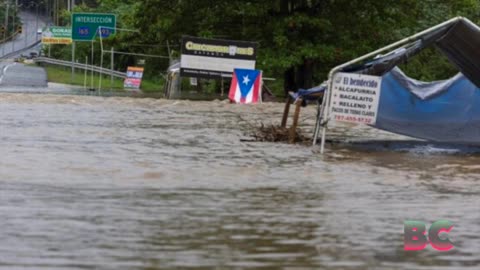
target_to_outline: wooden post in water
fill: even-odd
[[[284,111],[282,119],[281,126],[282,128],[286,128],[290,107],[292,100],[292,99],[289,94],[286,100]]]
[[[221,80],[221,96],[224,97],[224,80],[222,75]]]
[[[302,99],[298,99],[295,104],[296,105],[293,121],[293,123],[290,129],[289,136],[289,143],[294,143],[296,138],[296,132],[298,124],[298,121],[300,113],[302,103]]]

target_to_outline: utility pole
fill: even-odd
[[[169,65],[172,65],[173,61],[172,60],[171,48],[170,50],[170,47],[168,39],[166,42],[168,51],[169,59]]]
[[[46,17],[49,18],[50,18],[51,14],[51,0],[46,0],[45,8],[46,10]]]
[[[57,15],[58,17],[57,10],[57,0],[53,0],[53,21],[55,25],[59,25],[57,23]]]
[[[24,48],[28,47],[28,33],[27,31],[28,27],[26,27],[26,24],[24,28],[23,26],[24,36]],[[23,3],[23,4],[20,5],[20,7],[30,8],[30,5],[27,5]],[[17,10],[19,6],[17,4],[17,6]],[[18,4],[18,0],[17,1]]]
[[[5,54],[5,44],[8,31],[8,13],[9,7],[9,3],[8,1],[6,5],[5,18],[5,29],[3,38],[2,51],[2,56],[6,55]]]
[[[38,39],[38,35],[37,31],[38,31],[39,17],[39,5],[37,2],[36,7],[36,24],[35,33],[37,33],[35,36],[35,41],[39,40]]]
[[[12,17],[13,17],[12,20],[12,26],[13,32],[11,41],[12,45],[12,52],[16,51],[15,50],[14,47],[15,49],[15,39],[14,39],[17,32],[15,28],[15,21],[17,9],[17,5],[16,4],[13,10],[14,13]],[[18,0],[14,3],[17,4]]]
[[[27,48],[28,46],[28,34],[27,30],[28,32],[28,27],[24,27],[25,35],[24,33],[25,46],[23,47]]]

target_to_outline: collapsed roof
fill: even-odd
[[[343,72],[350,72],[381,76],[392,70],[396,66],[405,62],[416,55],[424,49],[431,46],[436,46],[449,60],[454,65],[473,83],[480,88],[480,28],[464,17],[459,17],[450,21],[443,26],[432,31],[425,31],[413,40],[413,42],[386,55],[381,56],[366,64],[353,66],[351,65],[343,68]]]

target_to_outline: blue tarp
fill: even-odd
[[[383,77],[377,120],[374,127],[395,133],[411,136],[416,138],[440,142],[480,145],[480,28],[465,18],[458,17],[450,22],[440,25],[436,28],[419,36],[409,44],[364,63],[358,61],[351,65],[343,67],[342,72],[373,75]],[[449,80],[433,82],[422,82],[407,77],[397,66],[406,62],[426,48],[436,46],[461,73]]]
[[[449,80],[429,83],[420,82],[409,78],[397,68],[395,68],[383,76],[378,116],[375,127],[381,129],[417,138],[435,141],[469,144],[480,144],[480,89],[464,76],[460,74]]]
[[[320,99],[319,94],[325,92],[326,88],[327,88],[326,85],[320,85],[322,86],[318,86],[308,89],[299,89],[299,91],[295,92],[291,92],[290,95],[292,99],[297,100],[299,98],[301,98],[305,100],[316,100]]]

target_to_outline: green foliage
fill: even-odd
[[[100,77],[96,73],[92,76],[90,72],[85,73],[85,71],[77,69],[74,76],[72,81],[71,68],[54,66],[47,65],[46,68],[47,73],[48,81],[52,82],[82,86],[86,85],[87,89],[92,86],[91,82],[93,81],[93,87],[96,88],[99,86],[99,81]],[[162,91],[165,83],[163,78],[155,78],[151,79],[146,79],[142,80],[141,88],[143,92],[148,93],[153,93]],[[111,89],[117,91],[124,91],[124,80],[119,78],[114,78],[112,85],[110,76],[102,76],[102,89]]]
[[[90,11],[116,13],[118,17],[118,27],[138,30],[138,32],[119,31],[114,37],[104,40],[104,46],[108,49],[114,46],[116,51],[141,53],[176,57],[180,56],[180,42],[183,35],[254,41],[259,43],[258,66],[269,77],[274,77],[289,83],[287,88],[306,87],[320,83],[326,79],[328,71],[333,67],[402,38],[456,16],[466,16],[478,24],[480,20],[480,2],[476,0],[339,0],[266,0],[260,1],[238,0],[221,1],[217,0],[92,0],[86,5],[77,6],[77,11]],[[428,49],[403,66],[408,74],[419,79],[430,80],[448,77],[456,72],[455,68],[440,54],[434,49]],[[159,77],[169,65],[168,59],[154,58],[147,58],[145,74],[149,77]],[[127,65],[135,64],[138,59],[127,55],[119,55],[116,60],[116,69],[125,69]],[[77,54],[84,58],[88,53],[88,45],[78,45]],[[68,58],[68,47],[57,51],[64,58]],[[63,13],[63,19],[68,20],[69,14]],[[99,55],[94,58],[100,59]]]
[[[419,2],[420,17],[413,31],[404,31],[408,34],[424,30],[430,27],[438,24],[449,18],[460,16],[468,17],[475,22],[479,23],[480,2],[476,0],[448,0],[444,1],[432,0],[427,0]],[[405,64],[401,66],[406,74],[420,80],[427,81],[440,80],[449,78],[459,72],[449,61],[448,59],[435,48],[430,48],[425,50]]]
[[[8,23],[6,28],[5,29],[6,31],[5,36],[8,40],[16,31],[16,27],[22,25],[22,24],[15,9],[13,5],[9,5],[8,12]],[[1,5],[3,6],[0,6],[0,25],[4,26],[6,20],[7,10],[6,6]],[[0,40],[3,40],[4,36],[3,32],[0,36]]]
[[[77,85],[82,86],[86,85],[87,89],[92,87],[91,83],[93,78],[93,88],[97,88],[99,84],[99,77],[97,73],[92,76],[90,72],[85,73],[83,70],[76,70],[75,74],[72,81],[71,68],[46,65],[47,77],[48,81],[57,83]],[[118,91],[123,91],[123,80],[115,77],[112,85],[111,82],[110,77],[102,77],[102,88],[107,89],[112,89]]]
[[[305,66],[315,68],[312,80],[317,83],[322,81],[331,67],[375,48],[400,37],[400,33],[395,33],[392,28],[414,27],[417,9],[417,1],[411,0],[363,1],[340,0],[336,1],[299,1],[277,0],[255,1],[233,0],[229,1],[187,0],[181,1],[153,0],[143,2],[138,11],[137,27],[144,33],[151,33],[144,36],[145,42],[156,42],[163,43],[167,41],[178,44],[183,34],[190,35],[257,41],[260,46],[258,61],[258,67],[264,70],[267,76],[281,77],[286,70],[293,67],[298,70]]]

